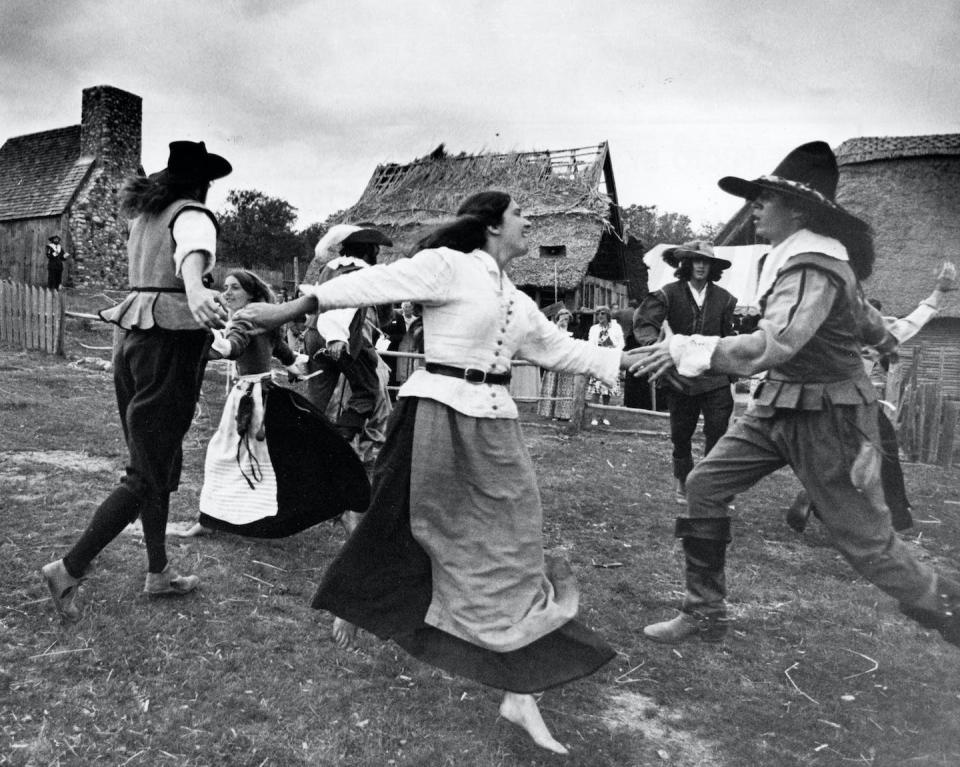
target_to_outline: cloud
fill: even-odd
[[[871,0],[741,3],[730,0],[629,3],[622,0],[450,0],[446,2],[367,0],[275,3],[264,0],[155,0],[147,4],[113,0],[8,0],[0,5],[0,138],[79,123],[81,90],[106,83],[141,95],[144,109],[143,162],[147,170],[162,167],[172,138],[200,139],[232,160],[236,172],[214,187],[213,204],[231,188],[253,188],[290,201],[307,224],[354,203],[378,163],[410,161],[444,141],[450,151],[506,151],[585,146],[609,139],[621,202],[651,204],[710,220],[726,217],[737,205],[716,189],[716,178],[727,173],[756,174],[770,170],[793,146],[818,137],[835,144],[854,136],[960,131],[960,111],[953,95],[960,90],[960,6],[950,0],[928,0],[919,13],[913,0]]]

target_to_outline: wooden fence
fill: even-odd
[[[63,356],[63,337],[65,305],[63,292],[17,282],[0,281],[0,342],[31,350],[38,350]]]
[[[945,467],[960,463],[960,452],[957,448],[958,417],[960,413],[960,400],[945,392],[943,373],[938,381],[919,381],[918,374],[922,363],[921,358],[926,354],[929,367],[931,354],[922,347],[915,352],[909,365],[888,378],[886,391],[888,400],[897,404],[896,424],[900,446],[907,460],[939,465]],[[941,371],[948,369],[947,350],[939,349],[939,363]]]

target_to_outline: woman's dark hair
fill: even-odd
[[[157,214],[177,200],[189,199],[204,203],[209,189],[209,182],[193,183],[180,183],[142,176],[133,176],[126,179],[120,191],[121,213],[130,218],[145,214]]]
[[[237,269],[229,272],[226,276],[235,278],[246,293],[251,296],[251,302],[271,303],[275,303],[275,297],[270,287],[258,276],[252,272],[242,269]]]
[[[692,277],[692,266],[693,262],[697,258],[681,257],[678,268],[674,271],[674,275],[678,280],[685,281],[689,281]],[[708,261],[709,265],[709,271],[707,277],[707,282],[715,282],[719,280],[726,267],[721,262],[710,259],[699,259]]]
[[[447,247],[461,252],[468,253],[482,247],[486,242],[487,226],[499,226],[512,198],[508,193],[497,191],[485,191],[469,196],[458,208],[455,220],[438,228],[418,242],[414,247],[412,254],[428,248]]]
[[[818,203],[811,202],[789,195],[781,195],[787,207],[801,213],[804,228],[812,232],[838,240],[847,250],[850,266],[858,280],[863,280],[871,275],[875,259],[875,254],[872,231],[868,225],[849,214],[834,210]]]

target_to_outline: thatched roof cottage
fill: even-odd
[[[83,89],[80,124],[7,139],[0,148],[0,277],[35,284],[46,284],[45,246],[49,236],[60,235],[64,249],[82,261],[83,272],[64,276],[108,287],[126,285],[126,223],[119,212],[118,190],[125,177],[140,172],[142,105],[141,97],[108,85]]]
[[[501,189],[513,195],[533,225],[531,252],[510,264],[511,279],[544,307],[560,300],[571,308],[604,304],[626,305],[627,287],[623,231],[609,150],[605,142],[596,146],[556,151],[537,151],[496,154],[447,154],[442,147],[407,164],[390,163],[378,166],[357,203],[330,223],[361,223],[379,228],[393,239],[395,247],[382,255],[385,262],[407,255],[416,242],[434,227],[451,219],[462,200],[471,193],[487,189]],[[304,279],[311,281],[319,267],[312,263]]]
[[[835,149],[840,173],[836,201],[872,225],[877,256],[873,275],[863,284],[867,296],[881,301],[885,315],[904,316],[931,292],[939,265],[947,258],[960,265],[960,134],[893,137],[864,137],[847,140]],[[920,380],[941,381],[944,392],[960,397],[960,302],[953,293],[944,310],[901,350],[901,357],[906,363],[922,345]],[[751,244],[755,239],[746,205],[731,219],[715,240],[718,245]]]

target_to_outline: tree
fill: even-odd
[[[218,250],[222,260],[228,263],[237,263],[246,268],[256,266],[279,268],[304,254],[303,242],[292,227],[298,211],[286,201],[268,196],[256,190],[231,190],[226,197],[230,208],[219,213],[220,231]]]
[[[631,205],[621,210],[621,214],[627,233],[640,240],[645,251],[660,243],[680,244],[697,239],[712,240],[713,235],[723,227],[723,223],[702,225],[698,230],[694,230],[689,216],[673,212],[660,212],[656,206]]]

